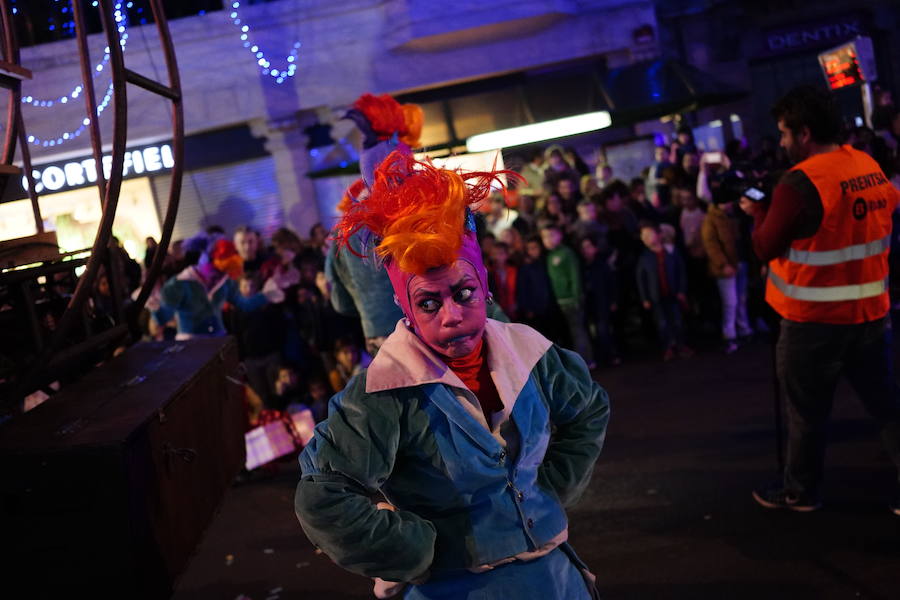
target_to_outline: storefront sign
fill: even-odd
[[[32,174],[36,184],[35,188],[37,193],[48,193],[59,192],[91,185],[97,183],[98,171],[95,159],[91,156],[86,158],[42,165],[33,169]],[[126,150],[124,155],[123,178],[131,178],[169,171],[174,165],[173,153],[170,144],[161,144]],[[103,155],[102,162],[104,177],[108,180],[111,173],[112,155]],[[22,190],[27,190],[28,183],[27,178],[22,176]]]
[[[865,35],[867,29],[865,19],[860,15],[844,15],[823,20],[798,24],[792,26],[773,29],[763,32],[763,46],[760,54],[771,56],[816,49],[832,46],[859,35]]]

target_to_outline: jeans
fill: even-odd
[[[891,332],[884,319],[853,325],[840,325],[816,323],[802,323],[783,319],[776,349],[776,369],[786,406],[788,428],[787,455],[784,477],[785,488],[790,491],[817,495],[822,481],[828,422],[832,407],[834,392],[840,376],[845,375],[866,409],[878,422],[886,452],[900,470],[900,390],[894,377],[891,350]]]
[[[722,335],[725,340],[734,340],[737,334],[743,336],[752,335],[753,331],[749,324],[747,313],[747,263],[740,262],[733,277],[719,278],[717,280],[722,309]]]
[[[586,363],[591,364],[594,360],[591,344],[587,334],[587,330],[582,307],[576,304],[561,303],[560,307],[569,330],[574,350],[584,359]]]
[[[684,340],[683,325],[680,305],[677,299],[673,297],[663,298],[658,302],[653,304],[653,313],[656,324],[659,337],[664,349],[680,346],[684,344]]]

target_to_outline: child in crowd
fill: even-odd
[[[553,325],[553,317],[555,310],[555,302],[552,294],[551,283],[547,270],[541,238],[533,235],[525,241],[524,263],[518,268],[516,287],[516,301],[519,319],[524,323],[534,328],[553,341],[560,343],[559,333]]]
[[[290,405],[300,403],[302,398],[299,376],[295,368],[289,365],[280,365],[275,371],[275,376],[272,385],[272,397],[271,408],[275,410],[283,411]]]
[[[506,315],[513,320],[517,318],[516,296],[517,274],[518,268],[510,263],[509,246],[503,242],[496,242],[492,248],[488,263],[489,287],[495,298]]]
[[[644,309],[653,312],[659,337],[663,345],[665,361],[672,361],[677,355],[686,358],[694,353],[685,345],[681,311],[687,302],[687,286],[685,266],[680,254],[674,247],[669,252],[663,245],[658,226],[654,223],[644,222],[640,229],[641,239],[646,248],[638,260],[636,276],[638,290]]]
[[[621,363],[611,332],[610,315],[617,310],[617,293],[614,274],[608,263],[600,253],[599,244],[591,237],[585,237],[580,241],[579,248],[582,259],[582,276],[585,292],[585,314],[587,323],[592,329],[595,357],[600,361],[615,366]]]
[[[562,244],[562,231],[559,226],[548,224],[541,231],[541,238],[547,253],[547,269],[553,291],[560,309],[566,321],[574,348],[584,359],[590,369],[595,367],[592,350],[584,325],[583,303],[581,277],[577,256],[569,247]]]
[[[335,342],[334,355],[335,365],[329,374],[329,380],[333,392],[337,393],[343,390],[349,380],[361,370],[360,359],[360,351],[358,345],[351,340],[343,337]]]
[[[578,202],[577,211],[578,218],[569,228],[569,235],[570,239],[577,243],[582,239],[588,237],[592,237],[598,245],[602,255],[608,253],[607,230],[606,226],[598,222],[598,213],[596,203],[589,199],[585,199]]]

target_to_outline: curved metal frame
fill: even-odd
[[[102,216],[91,251],[91,256],[51,340],[40,354],[33,367],[21,381],[16,396],[20,398],[34,389],[51,363],[60,361],[59,353],[69,331],[80,317],[106,254],[116,210],[123,177],[124,156],[127,140],[127,106],[126,83],[132,83],[170,99],[173,104],[173,165],[168,203],[160,243],[137,299],[131,306],[125,322],[96,337],[104,342],[120,338],[130,331],[137,332],[137,318],[155,284],[160,272],[171,238],[178,206],[183,171],[184,131],[183,103],[176,56],[161,0],[149,0],[165,57],[169,80],[168,87],[152,81],[126,68],[112,7],[115,0],[99,0],[101,20],[109,49],[113,94],[113,136],[110,177],[106,180],[102,164],[102,147],[83,9],[78,1],[72,3],[87,113],[90,119],[89,130],[98,173],[98,186],[102,200]],[[15,151],[15,134],[17,129],[22,144],[26,143],[19,96],[11,99],[9,115],[13,119],[7,131],[3,157],[10,163]],[[9,60],[18,64],[18,50],[6,0],[0,0],[5,41],[5,52]],[[32,178],[30,160],[24,160],[36,218],[40,220],[34,182]],[[25,149],[23,159],[29,155]]]

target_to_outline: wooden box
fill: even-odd
[[[168,598],[231,482],[244,464],[244,411],[239,387],[225,378],[237,371],[237,349],[232,337],[174,342],[139,343],[28,413],[0,427],[0,520],[4,591],[22,590],[8,597],[75,597]]]

